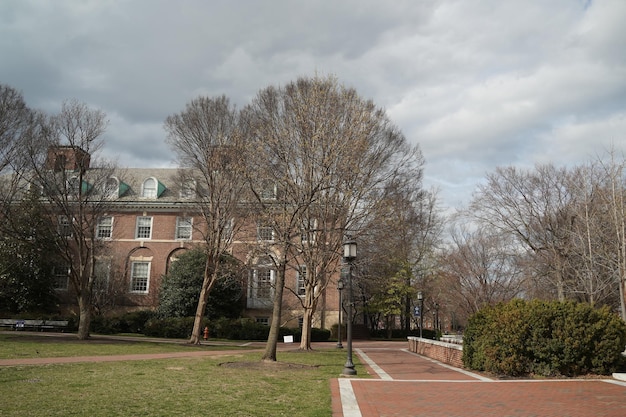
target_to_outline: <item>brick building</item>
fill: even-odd
[[[199,214],[195,188],[188,182],[181,184],[179,169],[147,168],[116,169],[107,179],[104,192],[110,197],[106,210],[100,215],[94,232],[97,239],[104,244],[96,259],[96,282],[94,292],[94,303],[97,308],[119,311],[156,308],[162,277],[180,254],[196,245],[205,244],[202,237],[203,219]],[[267,256],[255,255],[255,248],[262,244],[271,244],[271,237],[254,218],[233,219],[246,225],[233,238],[231,253],[247,265],[247,271],[242,280],[245,298],[244,315],[269,324],[274,291],[273,286],[276,272]],[[302,281],[305,269],[297,266],[288,267],[283,306],[283,325],[296,327],[303,314],[298,297],[304,296]],[[48,169],[86,170],[84,178],[89,180],[89,155],[77,148],[60,147],[49,151],[47,164]],[[328,328],[337,322],[338,300],[336,286],[331,284],[319,301],[313,327]],[[73,302],[66,266],[61,266],[55,270],[57,292],[71,310]],[[59,229],[68,220],[59,215]]]

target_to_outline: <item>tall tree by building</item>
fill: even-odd
[[[181,183],[188,184],[198,204],[197,208],[203,218],[203,224],[197,229],[202,235],[205,243],[206,259],[204,276],[198,301],[190,343],[198,344],[202,339],[201,321],[204,316],[209,295],[220,275],[221,261],[231,247],[233,237],[241,226],[249,187],[247,182],[244,142],[239,130],[239,113],[225,96],[215,98],[199,97],[191,101],[183,112],[168,117],[165,122],[165,128],[168,133],[168,141],[172,149],[177,154],[180,168]]]
[[[103,111],[89,108],[86,104],[74,100],[64,102],[61,110],[58,114],[48,117],[42,125],[37,135],[33,135],[25,146],[24,150],[28,158],[31,176],[30,181],[32,187],[42,193],[43,211],[53,228],[59,261],[56,270],[67,270],[67,277],[76,296],[79,309],[78,339],[88,339],[92,312],[92,291],[96,276],[96,259],[105,249],[106,243],[96,237],[97,227],[112,200],[116,198],[107,191],[108,182],[113,172],[113,167],[102,160],[98,161],[95,155],[103,144],[102,137],[107,124]]]
[[[256,157],[251,157],[255,171],[261,173],[260,177],[273,183],[280,194],[275,203],[265,205],[270,210],[279,237],[271,248],[279,259],[275,301],[269,339],[264,358],[276,361],[275,345],[277,340],[284,273],[289,267],[301,274],[304,291],[300,298],[304,310],[301,349],[310,349],[310,331],[317,306],[341,260],[341,246],[346,233],[359,231],[372,208],[382,196],[380,190],[408,167],[420,171],[422,162],[419,148],[410,146],[400,131],[372,101],[361,98],[354,89],[340,85],[334,77],[300,78],[282,87],[269,87],[260,91],[245,111],[248,131]]]

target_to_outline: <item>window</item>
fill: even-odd
[[[103,194],[105,198],[117,198],[119,193],[119,181],[117,178],[113,177],[109,177],[106,181],[104,185],[104,187]]]
[[[275,200],[277,196],[277,192],[276,185],[274,182],[269,181],[265,181],[262,185],[260,196],[262,200]]]
[[[307,273],[306,265],[301,265],[298,270],[296,284],[296,292],[298,296],[304,296],[306,292],[306,271]]]
[[[262,324],[268,326],[270,325],[269,318],[270,317],[264,316],[262,317],[256,317],[256,323]]]
[[[111,239],[112,237],[113,217],[106,216],[100,218],[97,225],[96,238],[101,239]]]
[[[317,219],[309,219],[304,226],[302,230],[301,237],[301,243],[308,243],[312,244],[315,242],[317,225]]]
[[[53,275],[54,279],[53,288],[56,290],[61,290],[65,291],[68,290],[70,270],[69,266],[65,265],[58,265],[53,268]]]
[[[133,293],[148,293],[149,283],[150,262],[139,261],[141,262],[132,262],[131,267],[131,286],[130,291]]]
[[[274,288],[276,272],[272,260],[266,257],[259,260],[250,272],[249,279],[246,304],[247,308],[268,310],[271,309],[274,295]]]
[[[72,236],[72,225],[69,217],[63,215],[58,217],[58,232],[61,237],[65,237],[67,238]]]
[[[67,182],[67,189],[68,195],[76,197],[79,195],[80,191],[80,181],[78,177],[74,176],[74,177],[69,178]]]
[[[274,274],[274,270],[256,270],[255,294],[255,298],[261,298],[266,299],[271,298],[272,291],[272,283]]]
[[[144,181],[142,189],[142,197],[149,198],[153,198],[151,199],[157,198],[157,190],[158,184],[156,179],[154,178],[149,178]]]
[[[137,216],[136,231],[136,239],[151,239],[152,217],[146,216]]]
[[[111,263],[111,258],[97,258],[95,263],[94,272],[93,295],[106,294],[109,286]]]
[[[183,240],[190,240],[192,235],[192,223],[193,219],[190,217],[177,217],[176,224],[176,239]]]
[[[227,241],[228,241],[232,240],[233,236],[234,224],[234,219],[229,219],[231,220],[227,220],[223,228],[222,233],[222,240]]]
[[[274,239],[274,231],[272,226],[271,225],[263,224],[258,224],[257,227],[257,237],[259,241],[273,241]]]

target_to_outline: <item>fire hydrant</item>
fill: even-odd
[[[203,335],[204,340],[208,340],[209,335],[209,331],[208,326],[204,328]]]

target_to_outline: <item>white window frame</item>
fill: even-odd
[[[95,274],[93,288],[93,293],[103,293],[107,291],[109,287],[110,278],[111,270],[111,258],[100,257],[95,260],[94,272]]]
[[[274,285],[276,276],[276,272],[274,269],[264,268],[253,269],[253,284],[251,290],[251,295],[253,299],[268,300],[272,300],[274,295]]]
[[[80,194],[82,185],[79,177],[77,176],[73,176],[67,179],[67,188],[68,196],[71,196],[77,198]]]
[[[118,178],[112,176],[112,177],[107,178],[103,187],[103,196],[106,198],[113,199],[117,198],[119,194],[119,190],[120,182]]]
[[[296,294],[299,296],[305,296],[306,292],[306,287],[305,282],[307,274],[307,269],[306,265],[300,265],[297,272],[296,283]]]
[[[233,237],[234,227],[234,220],[232,217],[230,220],[226,221],[226,223],[222,231],[222,240],[225,241],[231,241]]]
[[[134,261],[131,263],[130,284],[130,293],[139,294],[146,294],[149,292],[151,263],[150,261]]]
[[[64,265],[58,265],[53,267],[54,284],[53,287],[55,290],[62,291],[67,291],[69,287],[70,266]]]
[[[176,217],[176,223],[175,240],[192,240],[193,221],[193,217],[181,216]]]
[[[158,185],[159,183],[156,178],[152,177],[149,177],[144,180],[142,184],[142,191],[141,195],[143,198],[156,199],[158,195]],[[153,183],[154,184],[153,188],[152,186],[148,186],[149,183]]]
[[[316,239],[316,235],[317,223],[318,225],[317,219],[310,219],[307,223],[307,227],[302,230],[301,237],[301,243],[306,244],[311,244],[315,243]]]
[[[257,226],[257,240],[260,241],[273,242],[275,237],[274,235],[274,231],[273,226],[262,223],[258,223]]]
[[[135,234],[135,238],[139,240],[147,240],[151,239],[153,227],[153,216],[137,216]],[[147,227],[149,231],[148,237],[140,236],[140,230],[145,231],[141,229],[146,229]],[[149,227],[145,224],[140,224],[149,221]]]
[[[103,216],[99,218],[96,228],[96,238],[102,240],[108,240],[112,239],[113,225],[114,220],[113,216]],[[108,235],[103,232],[107,232],[108,230]],[[108,224],[106,223],[108,218]]]
[[[73,236],[72,225],[72,220],[67,216],[63,215],[59,215],[58,218],[58,232],[60,236],[66,238],[70,238]]]
[[[277,198],[277,186],[275,182],[270,181],[266,181],[264,182],[263,182],[260,196],[262,200],[276,200]]]

